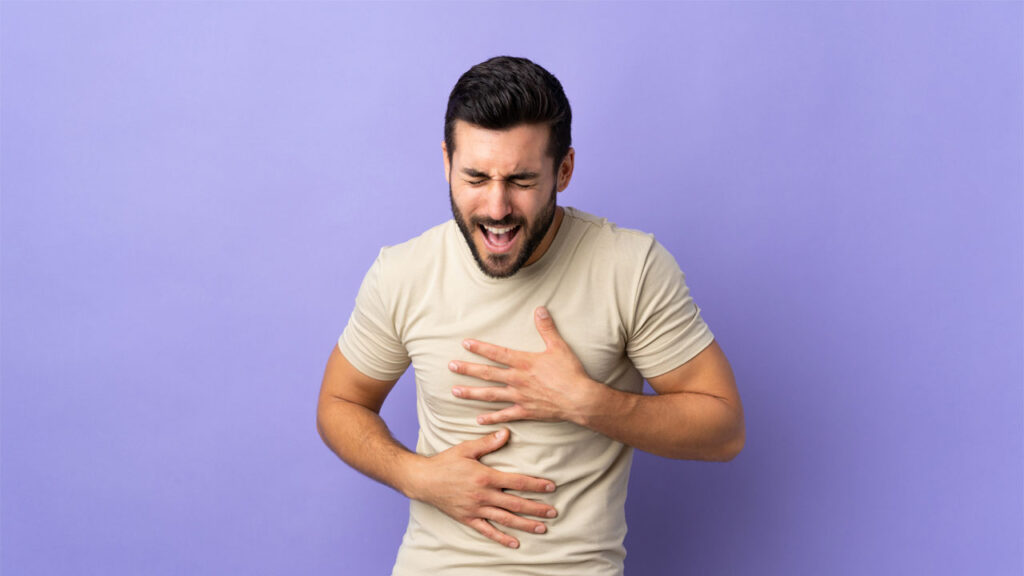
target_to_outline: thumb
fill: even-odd
[[[497,450],[506,444],[509,438],[509,430],[504,428],[482,437],[464,442],[459,445],[461,451],[464,456],[475,459],[478,459],[484,455],[493,452]]]
[[[564,343],[546,307],[540,306],[535,311],[535,321],[536,327],[540,335],[549,349],[554,345]]]

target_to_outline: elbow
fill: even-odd
[[[736,458],[743,449],[745,444],[745,420],[741,410],[732,413],[732,417],[722,422],[725,427],[721,432],[719,439],[709,451],[704,459],[717,462],[729,462]]]
[[[735,432],[729,440],[721,445],[718,457],[714,460],[722,462],[728,462],[733,460],[742,450],[745,444],[745,425],[742,416],[738,422]]]
[[[318,434],[323,441],[326,442],[326,435],[324,427],[324,422],[321,405],[320,407],[318,404],[315,420],[316,429]]]
[[[720,457],[719,461],[724,462],[732,461],[744,449],[746,432],[745,425],[745,418],[742,406],[737,398],[736,406],[731,412],[731,434],[729,434],[727,440],[721,446]]]
[[[731,462],[742,451],[745,441],[745,436],[742,434],[735,439],[723,445],[722,449],[715,460],[721,462]]]
[[[324,442],[328,443],[329,430],[328,429],[330,425],[332,416],[330,403],[328,399],[321,397],[318,402],[316,411],[315,422],[317,433]]]

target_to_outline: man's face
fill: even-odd
[[[453,215],[481,270],[490,277],[501,278],[512,276],[522,267],[533,263],[543,255],[554,236],[555,229],[551,225],[556,215],[555,193],[567,187],[572,170],[573,154],[572,149],[556,173],[547,149],[550,128],[545,124],[522,124],[506,130],[490,130],[458,120],[454,128],[455,150],[450,163],[444,145],[443,150]]]

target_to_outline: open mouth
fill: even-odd
[[[494,253],[503,253],[509,251],[521,228],[519,225],[498,227],[500,226],[478,225],[481,231],[488,250]]]

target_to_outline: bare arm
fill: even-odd
[[[536,492],[554,491],[554,484],[547,480],[496,471],[477,461],[481,456],[499,449],[508,441],[509,433],[505,430],[468,441],[428,458],[411,452],[395,440],[379,415],[379,410],[396,381],[380,381],[361,374],[335,346],[328,360],[317,406],[317,427],[322,439],[340,458],[359,471],[399,491],[408,497],[430,503],[456,520],[472,527],[489,538],[510,547],[518,547],[519,541],[495,528],[492,523],[537,533],[546,531],[544,523],[521,516],[555,517],[555,510],[548,505],[505,493],[505,489]]]
[[[658,395],[629,394],[601,385],[593,390],[593,399],[585,405],[590,409],[575,416],[581,424],[627,444],[661,456],[682,459],[729,461],[741,451],[745,440],[745,427],[742,407],[730,365],[717,342],[713,342],[688,362],[667,373],[647,380]]]
[[[466,341],[470,351],[507,366],[503,368],[464,362],[452,362],[451,370],[493,382],[505,383],[504,387],[455,387],[452,393],[459,397],[498,402],[512,402],[513,406],[478,417],[478,423],[489,424],[519,420],[566,420],[585,426],[621,442],[652,453],[672,458],[728,461],[742,450],[745,438],[743,411],[731,368],[720,347],[714,342],[685,364],[665,374],[648,379],[657,396],[651,396],[622,392],[590,379],[579,360],[558,333],[553,321],[543,309],[538,309],[535,319],[537,328],[548,348],[543,353],[526,353],[473,340]]]
[[[383,402],[397,381],[381,381],[366,376],[353,367],[336,346],[328,359],[319,396],[317,410],[317,429],[325,444],[343,460],[357,470],[409,496],[409,481],[406,472],[414,463],[416,456],[394,439],[379,414]]]

